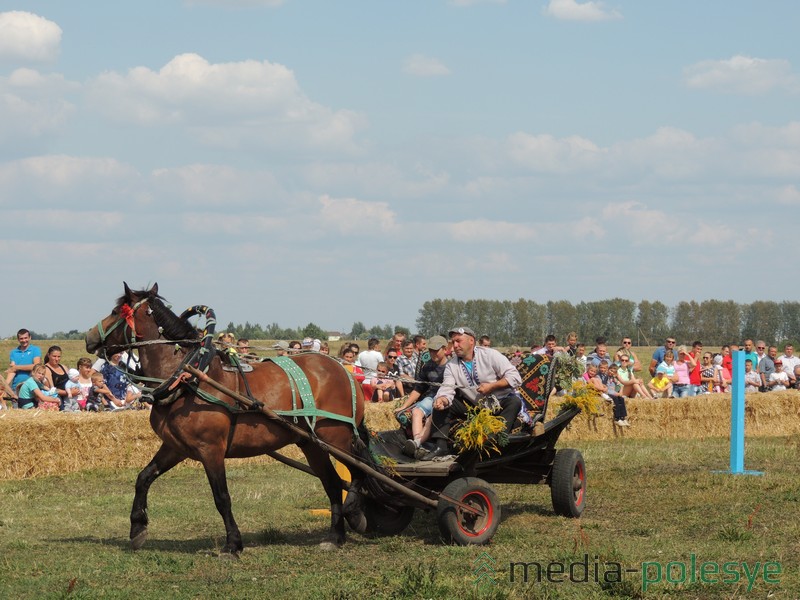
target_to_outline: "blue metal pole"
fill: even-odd
[[[744,377],[745,370],[744,363],[744,351],[737,350],[732,353],[732,366],[733,370],[732,378],[730,456],[730,472],[734,474],[741,474],[744,470],[744,431],[745,397],[744,390],[745,386]]]

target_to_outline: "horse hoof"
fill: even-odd
[[[322,541],[319,546],[321,550],[326,551],[335,551],[337,550],[342,546],[330,541]]]
[[[132,550],[137,550],[141,548],[147,538],[148,533],[146,528],[137,534],[130,539],[130,543]]]

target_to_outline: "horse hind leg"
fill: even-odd
[[[146,541],[148,524],[147,507],[148,491],[153,482],[161,475],[184,460],[184,456],[163,444],[146,467],[138,475],[135,488],[135,495],[130,517],[131,526],[130,535],[130,542],[133,550],[138,550]]]

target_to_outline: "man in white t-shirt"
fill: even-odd
[[[377,338],[370,338],[368,341],[368,349],[359,353],[358,358],[358,363],[365,371],[368,376],[374,375],[377,369],[378,363],[383,362],[384,358],[380,351],[377,349],[380,344],[380,340]]]
[[[796,380],[795,375],[795,368],[800,365],[800,357],[794,355],[793,344],[786,344],[784,348],[784,354],[778,358],[782,363],[782,370],[788,375],[791,385],[794,385]]]

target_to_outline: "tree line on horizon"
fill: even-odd
[[[612,344],[629,335],[636,345],[654,346],[662,344],[665,337],[674,336],[681,344],[699,340],[708,345],[721,345],[749,338],[762,339],[770,343],[800,340],[800,301],[755,301],[751,303],[737,303],[731,300],[682,301],[671,307],[659,301],[643,300],[639,303],[619,298],[573,304],[568,300],[549,301],[543,304],[521,298],[517,301],[436,299],[424,302],[416,321],[417,332],[427,336],[445,333],[454,326],[465,325],[475,330],[478,335],[489,335],[497,346],[540,344],[552,332],[561,343],[568,332],[575,331],[580,340],[592,346],[598,336],[606,337]],[[311,321],[305,327],[283,328],[276,322],[264,327],[258,324],[229,322],[224,330],[233,333],[237,338],[283,340],[301,339],[305,337],[324,339],[330,334]],[[389,324],[367,327],[360,321],[354,323],[349,332],[335,332],[345,339],[364,340],[372,337],[387,340],[396,332],[411,333],[407,327]],[[48,335],[32,332],[32,339],[83,339],[85,332],[72,330]]]

